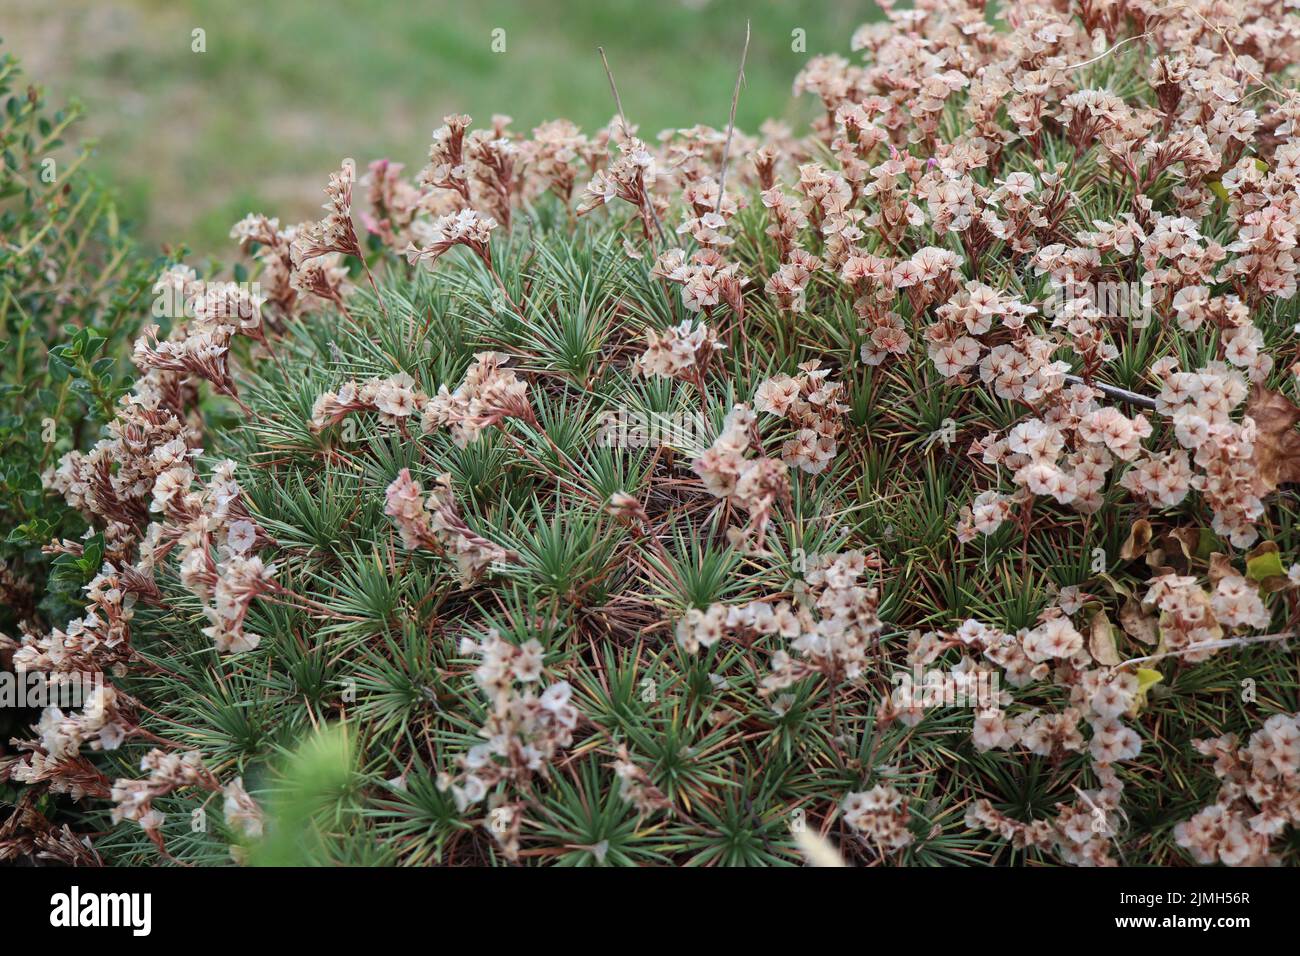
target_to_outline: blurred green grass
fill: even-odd
[[[285,0],[258,5],[232,0],[5,0],[3,40],[58,102],[73,95],[85,101],[99,149],[91,168],[119,190],[125,214],[151,243],[187,244],[199,254],[229,255],[229,225],[252,209],[293,221],[314,216],[327,174],[346,155],[361,163],[385,155],[417,169],[424,159],[431,130],[451,111],[468,112],[483,124],[496,112],[511,115],[518,130],[564,115],[589,130],[608,121],[615,109],[595,47],[605,46],[629,120],[648,138],[669,127],[725,126],[747,18],[753,33],[736,123],[751,132],[768,116],[802,124],[814,109],[789,95],[793,77],[811,53],[847,50],[852,29],[879,12],[873,5],[812,0],[592,0],[588,2],[473,0],[396,3],[377,0]],[[191,52],[192,30],[205,30],[206,53]],[[792,50],[795,29],[805,30],[807,52]],[[495,29],[505,30],[505,53],[491,50]]]

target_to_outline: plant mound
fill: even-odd
[[[254,214],[232,230],[249,260],[226,282],[172,264],[154,292],[188,307],[135,341],[136,379],[101,436],[64,456],[44,483],[86,520],[97,558],[83,617],[51,623],[34,612],[7,642],[17,668],[105,677],[83,709],[49,709],[1,766],[11,783],[72,798],[62,807],[107,861],[428,863],[793,864],[803,859],[914,864],[1295,862],[1300,803],[1300,708],[1290,638],[1300,617],[1295,482],[1300,480],[1295,233],[1300,213],[1300,99],[1289,85],[1300,50],[1300,17],[1272,3],[1078,4],[922,2],[852,36],[855,58],[816,56],[794,81],[823,108],[804,136],[770,123],[757,135],[694,126],[647,141],[621,116],[591,136],[560,120],[520,135],[500,116],[485,128],[448,116],[414,177],[386,159],[331,176],[323,220],[290,227]],[[29,804],[0,846],[71,855],[57,827]],[[51,547],[83,560],[90,547],[64,539]]]

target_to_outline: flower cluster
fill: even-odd
[[[913,835],[908,828],[911,818],[906,799],[892,786],[881,784],[868,791],[850,793],[842,800],[841,809],[845,822],[867,843],[882,853],[898,851],[913,842]]]
[[[658,258],[651,274],[682,287],[682,303],[689,310],[710,315],[719,303],[727,305],[735,315],[738,322],[743,322],[744,316],[743,290],[750,280],[744,276],[738,263],[729,262],[714,250],[705,248],[688,257],[683,249],[674,248],[665,252]]]
[[[142,567],[151,567],[175,546],[179,546],[181,582],[205,602],[204,613],[210,623],[203,631],[223,654],[253,650],[260,642],[260,636],[245,631],[244,622],[252,601],[259,595],[275,589],[274,564],[266,564],[253,552],[271,541],[248,511],[239,483],[235,480],[236,463],[228,459],[217,464],[209,482],[199,491],[190,490],[195,477],[189,465],[180,461],[159,475],[155,483],[152,510],[162,513],[167,520],[162,526],[155,526],[142,555]]]
[[[491,262],[491,233],[497,226],[496,220],[471,208],[466,208],[457,212],[440,217],[426,228],[417,230],[418,244],[413,241],[406,249],[407,261],[413,265],[420,262],[431,263],[454,246],[463,245],[490,266]]]
[[[47,487],[61,494],[92,523],[87,540],[100,528],[105,565],[86,586],[86,614],[44,634],[28,628],[17,643],[0,635],[0,645],[11,650],[15,666],[44,673],[50,682],[119,676],[139,660],[130,642],[136,604],[166,605],[153,571],[179,545],[179,579],[205,601],[204,611],[211,623],[205,632],[223,652],[256,647],[257,636],[244,632],[243,623],[253,597],[273,587],[272,568],[251,552],[271,542],[246,509],[231,460],[216,465],[210,483],[195,491],[192,461],[200,452],[187,412],[199,399],[190,375],[209,380],[219,394],[236,395],[222,345],[239,331],[261,340],[260,302],[227,284],[197,285],[193,272],[180,266],[167,269],[156,286],[186,297],[186,321],[177,322],[168,348],[159,347],[152,328],[137,342],[136,353],[142,374],[122,400],[105,436],[86,453],[70,452],[45,477]],[[98,683],[77,713],[46,706],[36,727],[37,740],[17,742],[25,754],[5,762],[6,777],[76,796],[109,791],[101,776],[80,754],[82,748],[113,750],[135,734],[134,703],[110,683]],[[90,546],[64,540],[48,546],[48,553],[84,556]],[[212,349],[199,367],[189,362],[203,346]],[[140,817],[150,809],[137,803]]]
[[[807,557],[797,601],[754,601],[741,605],[712,604],[705,609],[689,608],[676,622],[676,640],[689,654],[713,645],[724,636],[777,637],[789,644],[772,653],[771,673],[762,679],[762,693],[771,694],[811,675],[822,675],[833,685],[863,677],[869,656],[883,628],[877,613],[879,591],[863,586],[859,580],[868,568],[868,558],[859,551]]]
[[[646,330],[647,348],[637,361],[636,370],[646,377],[655,376],[701,382],[713,354],[726,347],[718,341],[716,332],[705,324],[686,320],[677,326],[671,326],[661,334],[652,329]]]
[[[333,253],[361,257],[362,253],[352,220],[352,190],[356,175],[355,167],[349,162],[344,162],[339,172],[331,174],[325,190],[327,201],[323,206],[328,215],[319,221],[301,224],[290,246],[290,257],[295,268],[301,268],[305,261]]]
[[[406,419],[423,411],[429,401],[408,373],[398,373],[385,378],[377,377],[361,382],[349,381],[336,390],[321,394],[314,403],[310,423],[311,430],[318,433],[356,412],[367,411],[379,414],[382,420],[402,427]]]
[[[426,433],[440,427],[449,427],[456,445],[462,447],[474,442],[485,429],[499,424],[507,418],[516,418],[533,424],[536,420],[528,394],[528,383],[505,365],[510,357],[500,352],[481,352],[476,355],[462,382],[453,393],[444,384],[424,407],[422,427]]]
[[[1221,783],[1216,801],[1173,828],[1178,845],[1187,849],[1200,864],[1219,862],[1231,866],[1255,866],[1276,863],[1269,846],[1288,826],[1300,825],[1300,715],[1277,714],[1268,718],[1243,747],[1234,734],[1194,741],[1196,749],[1203,755],[1214,758],[1214,773]]]
[[[1112,407],[1098,407],[1097,393],[1083,384],[1055,393],[1061,404],[1055,405],[1050,419],[1030,418],[1013,427],[1004,438],[991,433],[971,448],[980,452],[983,462],[1008,469],[1022,496],[1047,496],[1082,513],[1092,513],[1100,509],[1107,476],[1117,461],[1133,461],[1141,451],[1140,440],[1151,433],[1151,424],[1142,414],[1129,418]],[[968,540],[976,533],[993,534],[1007,514],[998,495],[983,494],[970,509],[964,511],[956,532],[960,540]],[[1187,484],[1176,485],[1181,473],[1170,469],[1161,474],[1162,487],[1170,494],[1186,495]]]
[[[259,268],[258,282],[275,313],[275,320],[267,323],[279,328],[284,320],[294,316],[315,299],[341,304],[350,289],[347,270],[338,253],[328,253],[305,259],[296,254],[295,245],[302,229],[301,225],[281,228],[278,220],[258,214],[250,214],[232,227],[230,238],[237,240],[242,249],[251,252]]]
[[[878,614],[880,596],[877,588],[865,586],[860,580],[874,562],[858,550],[807,557],[803,581],[806,587],[800,598],[798,635],[788,635],[788,627],[777,632],[789,637],[789,650],[779,649],[771,656],[771,673],[763,678],[761,692],[768,695],[812,674],[822,674],[832,687],[844,681],[854,681],[863,675],[869,654],[876,648],[884,626]]]
[[[585,188],[584,195],[575,212],[580,217],[618,198],[630,204],[637,210],[646,242],[653,242],[653,236],[662,231],[657,210],[651,194],[656,182],[656,161],[651,151],[620,122],[616,140],[620,155],[607,169],[597,171]]]
[[[1213,363],[1194,373],[1179,372],[1170,361],[1153,371],[1163,380],[1157,403],[1158,412],[1172,421],[1175,438],[1180,448],[1140,463],[1124,479],[1125,486],[1153,503],[1177,504],[1191,487],[1200,491],[1214,513],[1213,529],[1239,547],[1247,547],[1257,539],[1255,523],[1264,511],[1254,454],[1254,422],[1234,423],[1230,414],[1246,399],[1249,389],[1242,375],[1224,363]],[[1199,472],[1192,474],[1188,451]]]
[[[1026,823],[998,810],[986,799],[975,800],[967,809],[965,821],[969,828],[991,831],[1018,849],[1057,850],[1066,863],[1079,866],[1116,866],[1117,862],[1111,852],[1112,840],[1118,833],[1118,823],[1123,819],[1120,804],[1124,786],[1110,765],[1094,764],[1093,769],[1100,786],[1092,789],[1078,789],[1079,799],[1071,803],[1057,803],[1057,815],[1050,819],[1040,818]]]
[[[65,714],[58,706],[45,709],[37,726],[42,750],[50,758],[59,759],[75,755],[84,743],[96,750],[115,750],[123,743],[132,724],[123,712],[119,692],[110,685],[102,684],[91,690],[84,700],[82,712]]]
[[[159,847],[163,848],[161,832],[165,817],[153,804],[155,800],[181,789],[193,787],[223,795],[223,811],[227,824],[238,834],[254,839],[261,838],[265,819],[260,808],[246,792],[239,777],[222,787],[217,779],[204,765],[201,755],[196,751],[170,753],[155,748],[141,758],[140,769],[148,772],[148,776],[140,779],[122,778],[113,783],[111,798],[115,805],[112,811],[113,821],[130,820],[139,824]]]
[[[620,746],[617,759],[611,765],[620,783],[619,797],[633,805],[641,816],[649,816],[663,810],[671,812],[673,804],[660,789],[654,784],[649,775],[630,759],[626,746]]]
[[[709,493],[742,509],[749,514],[749,522],[744,530],[731,529],[728,534],[734,542],[748,540],[752,533],[756,547],[762,548],[766,528],[777,503],[789,496],[789,479],[784,462],[767,457],[747,458],[747,453],[758,443],[755,414],[744,404],[736,406],[728,415],[721,432],[710,448],[692,463],[692,469],[702,480]]]
[[[790,252],[789,259],[781,264],[771,275],[764,286],[764,292],[773,297],[780,309],[799,314],[806,311],[806,292],[816,273],[822,266],[821,259],[799,247]]]
[[[84,589],[88,602],[85,615],[71,621],[63,628],[52,628],[46,635],[26,630],[17,643],[0,635],[0,647],[13,647],[13,663],[16,668],[56,675],[91,674],[120,669],[130,657],[130,626],[141,590],[152,598],[151,582],[143,582],[138,575],[120,574],[110,565],[105,565]]]
[[[450,474],[439,474],[436,487],[425,498],[422,486],[412,478],[408,469],[402,469],[398,476],[387,488],[385,513],[394,519],[402,539],[403,546],[409,550],[424,548],[431,549],[454,559],[459,569],[462,588],[468,588],[492,563],[508,560],[509,552],[472,531],[464,521],[454,497]]]
[[[350,380],[337,389],[321,394],[314,403],[310,425],[312,431],[318,433],[357,412],[374,412],[384,422],[396,425],[403,434],[407,434],[407,420],[419,415],[422,431],[427,434],[441,427],[449,427],[456,445],[463,447],[475,441],[484,430],[512,417],[535,423],[535,418],[528,396],[528,384],[505,365],[511,358],[500,352],[481,352],[476,355],[461,384],[452,392],[443,384],[434,396],[427,395],[409,374],[402,372],[386,377],[375,377],[362,382]]]
[[[791,423],[796,430],[795,435],[782,444],[781,457],[786,464],[812,474],[821,473],[835,457],[838,447],[838,439],[843,428],[842,417],[850,409],[839,400],[846,391],[841,383],[827,381],[831,369],[822,369],[820,361],[814,360],[799,365],[800,374],[796,376],[780,375],[762,382],[755,392],[754,407],[757,411],[781,416]]]
[[[486,739],[455,760],[461,773],[440,775],[439,788],[450,791],[460,812],[483,799],[501,783],[523,788],[536,775],[546,776],[548,766],[559,751],[570,746],[580,716],[572,701],[572,689],[566,681],[554,682],[538,693],[543,674],[543,647],[534,639],[518,647],[491,630],[480,641],[464,638],[461,651],[481,659],[473,677],[491,707],[479,735]],[[518,802],[497,805],[490,828],[511,860],[517,856],[522,807]]]

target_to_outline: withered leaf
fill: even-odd
[[[1200,529],[1193,527],[1179,527],[1171,530],[1162,540],[1170,541],[1175,543],[1185,559],[1189,562],[1197,557],[1202,535]]]
[[[1124,603],[1119,613],[1119,621],[1125,632],[1139,642],[1149,645],[1155,645],[1158,640],[1158,628],[1155,618],[1146,614],[1136,600],[1130,599]]]
[[[1258,385],[1255,389],[1246,407],[1246,415],[1254,419],[1258,432],[1254,447],[1253,462],[1256,468],[1256,493],[1261,496],[1276,489],[1281,484],[1300,482],[1300,434],[1294,427],[1300,420],[1300,408],[1280,393]]]
[[[1267,594],[1285,589],[1290,585],[1277,543],[1270,541],[1263,541],[1245,556],[1246,561],[1247,577],[1252,581],[1260,585]]]
[[[1106,666],[1114,666],[1120,663],[1120,658],[1117,650],[1113,628],[1104,611],[1098,611],[1091,619],[1089,643],[1089,650],[1094,659],[1100,664]]]
[[[1152,531],[1150,523],[1145,519],[1139,519],[1133,525],[1129,535],[1120,552],[1121,559],[1127,561],[1143,555],[1149,547],[1152,537]]]
[[[1235,576],[1237,572],[1230,559],[1224,554],[1215,552],[1210,555],[1208,565],[1208,574],[1211,584],[1217,585],[1218,581],[1227,576]]]

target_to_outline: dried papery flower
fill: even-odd
[[[113,784],[112,799],[116,805],[112,812],[114,821],[126,819],[137,822],[142,828],[155,834],[159,833],[165,816],[153,807],[153,801],[180,788],[197,786],[210,790],[220,789],[216,779],[204,766],[201,755],[195,750],[178,754],[152,749],[141,759],[140,769],[149,772],[145,779],[119,779]]]
[[[354,165],[346,161],[337,173],[333,173],[325,189],[327,200],[323,207],[329,215],[318,221],[302,224],[290,245],[290,255],[295,269],[301,268],[305,261],[331,253],[363,257],[351,217],[352,189],[356,174]]]
[[[867,560],[861,552],[850,551],[810,557],[806,567],[804,601],[794,613],[778,604],[770,613],[755,605],[738,612],[737,623],[760,633],[775,633],[789,639],[789,651],[780,648],[771,659],[771,673],[763,678],[761,693],[770,694],[814,673],[824,676],[832,688],[842,682],[859,680],[884,627],[878,616],[879,593],[876,588],[863,586],[859,580],[867,570]]]
[[[491,133],[477,131],[468,138],[468,153],[471,161],[470,166],[481,204],[506,229],[510,229],[512,200],[519,187],[515,171],[518,146],[504,134],[504,127]]]
[[[718,341],[716,332],[705,324],[686,320],[677,326],[668,328],[661,334],[652,329],[646,329],[647,349],[637,360],[636,371],[647,377],[657,376],[695,382],[701,382],[714,353],[726,347]]]
[[[411,375],[401,372],[385,378],[373,378],[361,383],[349,381],[336,390],[321,394],[314,403],[310,425],[312,431],[317,433],[356,412],[367,411],[378,414],[381,420],[403,427],[405,420],[422,413],[428,407],[429,399],[418,387]]]
[[[251,551],[272,542],[249,513],[239,483],[235,480],[236,463],[226,459],[215,466],[210,482],[200,491],[192,491],[193,471],[184,464],[161,474],[155,483],[153,507],[168,519],[159,529],[150,559],[157,562],[175,546],[180,548],[179,568],[182,583],[205,602],[204,612],[210,623],[202,632],[213,640],[220,652],[237,652],[255,649],[261,638],[244,631],[243,623],[254,597],[277,589],[274,580],[275,566],[266,564]]]
[[[60,759],[76,755],[84,744],[95,750],[115,750],[123,743],[134,724],[128,713],[126,699],[110,685],[101,683],[85,695],[81,711],[65,713],[62,709],[53,706],[45,708],[36,729],[40,735],[40,748],[49,758]],[[77,680],[85,681],[84,675],[77,675]]]
[[[803,234],[808,226],[809,200],[792,201],[779,185],[770,185],[760,195],[763,205],[767,208],[771,223],[765,232],[777,242],[780,258],[783,263],[794,262],[795,252],[806,252],[800,245]]]
[[[1057,850],[1066,864],[1081,866],[1113,866],[1118,864],[1111,854],[1111,843],[1118,830],[1117,823],[1123,817],[1119,806],[1124,787],[1111,766],[1095,762],[1091,769],[1102,786],[1092,790],[1075,789],[1081,798],[1072,804],[1057,803],[1058,815],[1053,819],[1040,819],[1024,823],[996,810],[987,799],[976,800],[968,808],[965,820],[967,827],[992,831],[1018,849]]]
[[[471,196],[468,172],[464,154],[465,133],[471,123],[471,117],[461,114],[454,114],[444,117],[444,126],[434,131],[429,153],[429,163],[420,174],[419,181],[428,186],[456,191],[467,206],[471,203]]]
[[[766,529],[775,505],[789,496],[789,481],[785,466],[782,462],[764,457],[753,459],[745,457],[751,446],[751,437],[756,431],[756,418],[747,405],[737,405],[727,417],[721,433],[710,448],[692,463],[692,469],[703,481],[705,489],[715,497],[724,499],[749,513],[749,522],[743,530],[732,529],[728,535],[737,543],[745,540],[761,550]]]
[[[44,789],[53,794],[67,795],[71,800],[80,801],[89,796],[99,799],[109,799],[111,792],[110,781],[85,756],[75,755],[60,757],[49,757],[40,749],[38,744],[20,741],[15,744],[18,754],[0,759],[0,780],[10,781]]]
[[[403,469],[387,489],[385,513],[395,520],[405,548],[409,550],[431,549],[454,559],[460,570],[462,588],[468,588],[493,562],[506,561],[511,557],[510,552],[473,532],[464,521],[454,499],[450,474],[440,475],[436,486],[425,499],[421,485],[411,477],[408,469]]]
[[[104,866],[104,860],[88,841],[74,833],[69,824],[55,825],[33,807],[35,793],[29,793],[20,798],[13,811],[0,826],[0,862],[15,863],[29,859],[54,862],[66,866]]]
[[[1222,863],[1229,866],[1255,866],[1277,863],[1270,846],[1288,826],[1300,825],[1300,715],[1277,714],[1268,718],[1243,747],[1232,734],[1193,742],[1200,754],[1215,758],[1214,771],[1221,783],[1216,801],[1174,827],[1174,839],[1200,863]]]
[[[551,760],[571,744],[580,716],[572,701],[572,689],[566,681],[553,682],[538,694],[543,674],[543,647],[534,639],[518,647],[504,639],[494,630],[489,630],[479,642],[466,637],[462,643],[462,654],[479,656],[480,661],[473,678],[491,706],[481,734],[486,740],[455,759],[460,773],[440,775],[438,788],[450,791],[460,812],[485,799],[492,790],[502,785],[524,794],[535,776],[547,777]],[[522,803],[500,804],[489,815],[494,818],[490,829],[510,859],[517,859]]]
[[[303,263],[290,277],[289,284],[294,291],[328,301],[341,306],[349,289],[347,268],[340,262],[336,261],[337,257],[332,254],[318,257]]]
[[[869,845],[882,852],[890,852],[900,850],[913,842],[914,838],[908,827],[910,816],[905,798],[892,787],[881,784],[865,792],[849,793],[840,807],[845,821]]]
[[[135,344],[134,360],[139,367],[195,375],[211,383],[219,393],[237,398],[237,390],[229,370],[227,361],[229,342],[235,328],[228,326],[219,326],[207,331],[197,331],[179,340],[159,342],[157,338],[158,326],[148,326]]]
[[[403,178],[404,165],[383,159],[370,162],[367,175],[364,179],[370,211],[361,213],[362,221],[368,232],[379,236],[389,248],[401,251],[410,241],[408,231],[414,219],[422,210],[423,195],[421,190]]]
[[[612,516],[627,521],[640,524],[648,523],[649,518],[639,500],[633,496],[621,491],[611,495],[605,511]]]
[[[280,228],[279,220],[258,214],[250,214],[232,227],[229,237],[238,241],[240,248],[246,252],[255,247],[254,259],[262,268],[257,280],[280,318],[293,316],[300,306],[299,289],[294,280],[298,271],[294,263],[292,245],[298,233],[298,227]]]
[[[222,788],[223,802],[223,813],[227,824],[240,836],[252,840],[262,839],[265,825],[265,815],[259,806],[246,791],[243,786],[242,778],[237,777]]]
[[[682,200],[687,210],[684,220],[677,230],[678,235],[688,235],[702,248],[721,249],[733,244],[735,240],[724,233],[729,221],[747,204],[747,199],[728,194],[719,198],[719,184],[710,176],[702,176],[687,181],[682,192]]]
[[[688,653],[696,653],[727,637],[777,637],[789,643],[773,652],[770,673],[762,679],[761,693],[766,697],[814,674],[824,677],[832,687],[863,679],[869,655],[874,649],[883,626],[877,615],[878,590],[861,586],[858,579],[867,569],[867,560],[861,552],[844,552],[820,556],[808,563],[803,599],[797,606],[785,601],[755,601],[742,605],[713,604],[705,609],[688,608],[675,624],[676,642]]]
[[[130,820],[138,823],[152,841],[163,851],[162,827],[164,814],[153,806],[155,800],[181,789],[193,787],[223,795],[225,817],[229,826],[245,838],[256,839],[262,836],[264,818],[261,810],[243,788],[241,779],[237,778],[224,787],[205,765],[199,751],[172,753],[154,748],[141,759],[140,769],[149,773],[142,779],[121,778],[113,783],[111,797],[115,805],[112,811],[113,821]]]
[[[580,169],[579,162],[594,166],[596,158],[593,145],[574,123],[562,119],[543,123],[532,131],[532,138],[524,147],[529,150],[528,172],[560,199],[567,207],[571,199]]]
[[[406,258],[411,265],[422,262],[430,264],[454,246],[464,245],[491,268],[491,233],[497,226],[497,220],[468,208],[441,217],[425,230],[417,228],[417,238],[406,248]]]
[[[697,252],[687,261],[682,250],[673,249],[661,254],[652,271],[652,275],[682,286],[682,303],[691,312],[703,311],[708,316],[718,304],[726,304],[737,317],[737,321],[743,323],[745,314],[742,289],[749,283],[749,279],[741,275],[738,263],[729,263],[717,253],[707,249]]]
[[[611,765],[620,783],[620,797],[634,806],[640,816],[649,816],[661,811],[672,812],[672,803],[659,788],[655,786],[648,774],[634,763],[629,756],[626,746],[620,745],[617,758]]]
[[[622,199],[635,207],[640,218],[644,237],[650,243],[660,229],[650,194],[656,183],[656,164],[652,153],[641,140],[627,133],[620,123],[621,136],[616,141],[621,155],[605,170],[598,170],[586,187],[584,196],[575,213],[581,216],[616,199]]]
[[[835,457],[843,425],[842,418],[850,408],[839,400],[846,393],[843,384],[827,381],[831,369],[822,369],[820,361],[815,360],[799,365],[800,373],[797,377],[781,376],[761,382],[754,394],[754,407],[757,411],[777,415],[787,419],[796,430],[794,436],[783,443],[781,457],[786,464],[812,474],[821,473]]]
[[[74,619],[63,628],[54,628],[45,634],[25,630],[18,642],[10,642],[14,647],[12,660],[15,669],[81,676],[116,670],[130,657],[130,631],[137,596],[123,587],[121,577],[111,565],[105,565],[85,588],[88,603],[83,617]],[[1,646],[9,639],[0,639]]]
[[[422,428],[427,434],[441,427],[449,427],[456,445],[463,447],[477,440],[484,430],[512,418],[535,424],[536,420],[528,394],[528,383],[505,365],[511,359],[507,354],[496,352],[477,353],[461,384],[451,393],[444,384],[423,406]]]
[[[218,651],[225,653],[236,653],[256,648],[260,642],[260,636],[244,631],[244,621],[252,601],[258,595],[274,589],[275,565],[265,565],[259,557],[246,557],[232,555],[217,565],[213,607],[204,609],[210,623],[202,632],[212,639]]]

